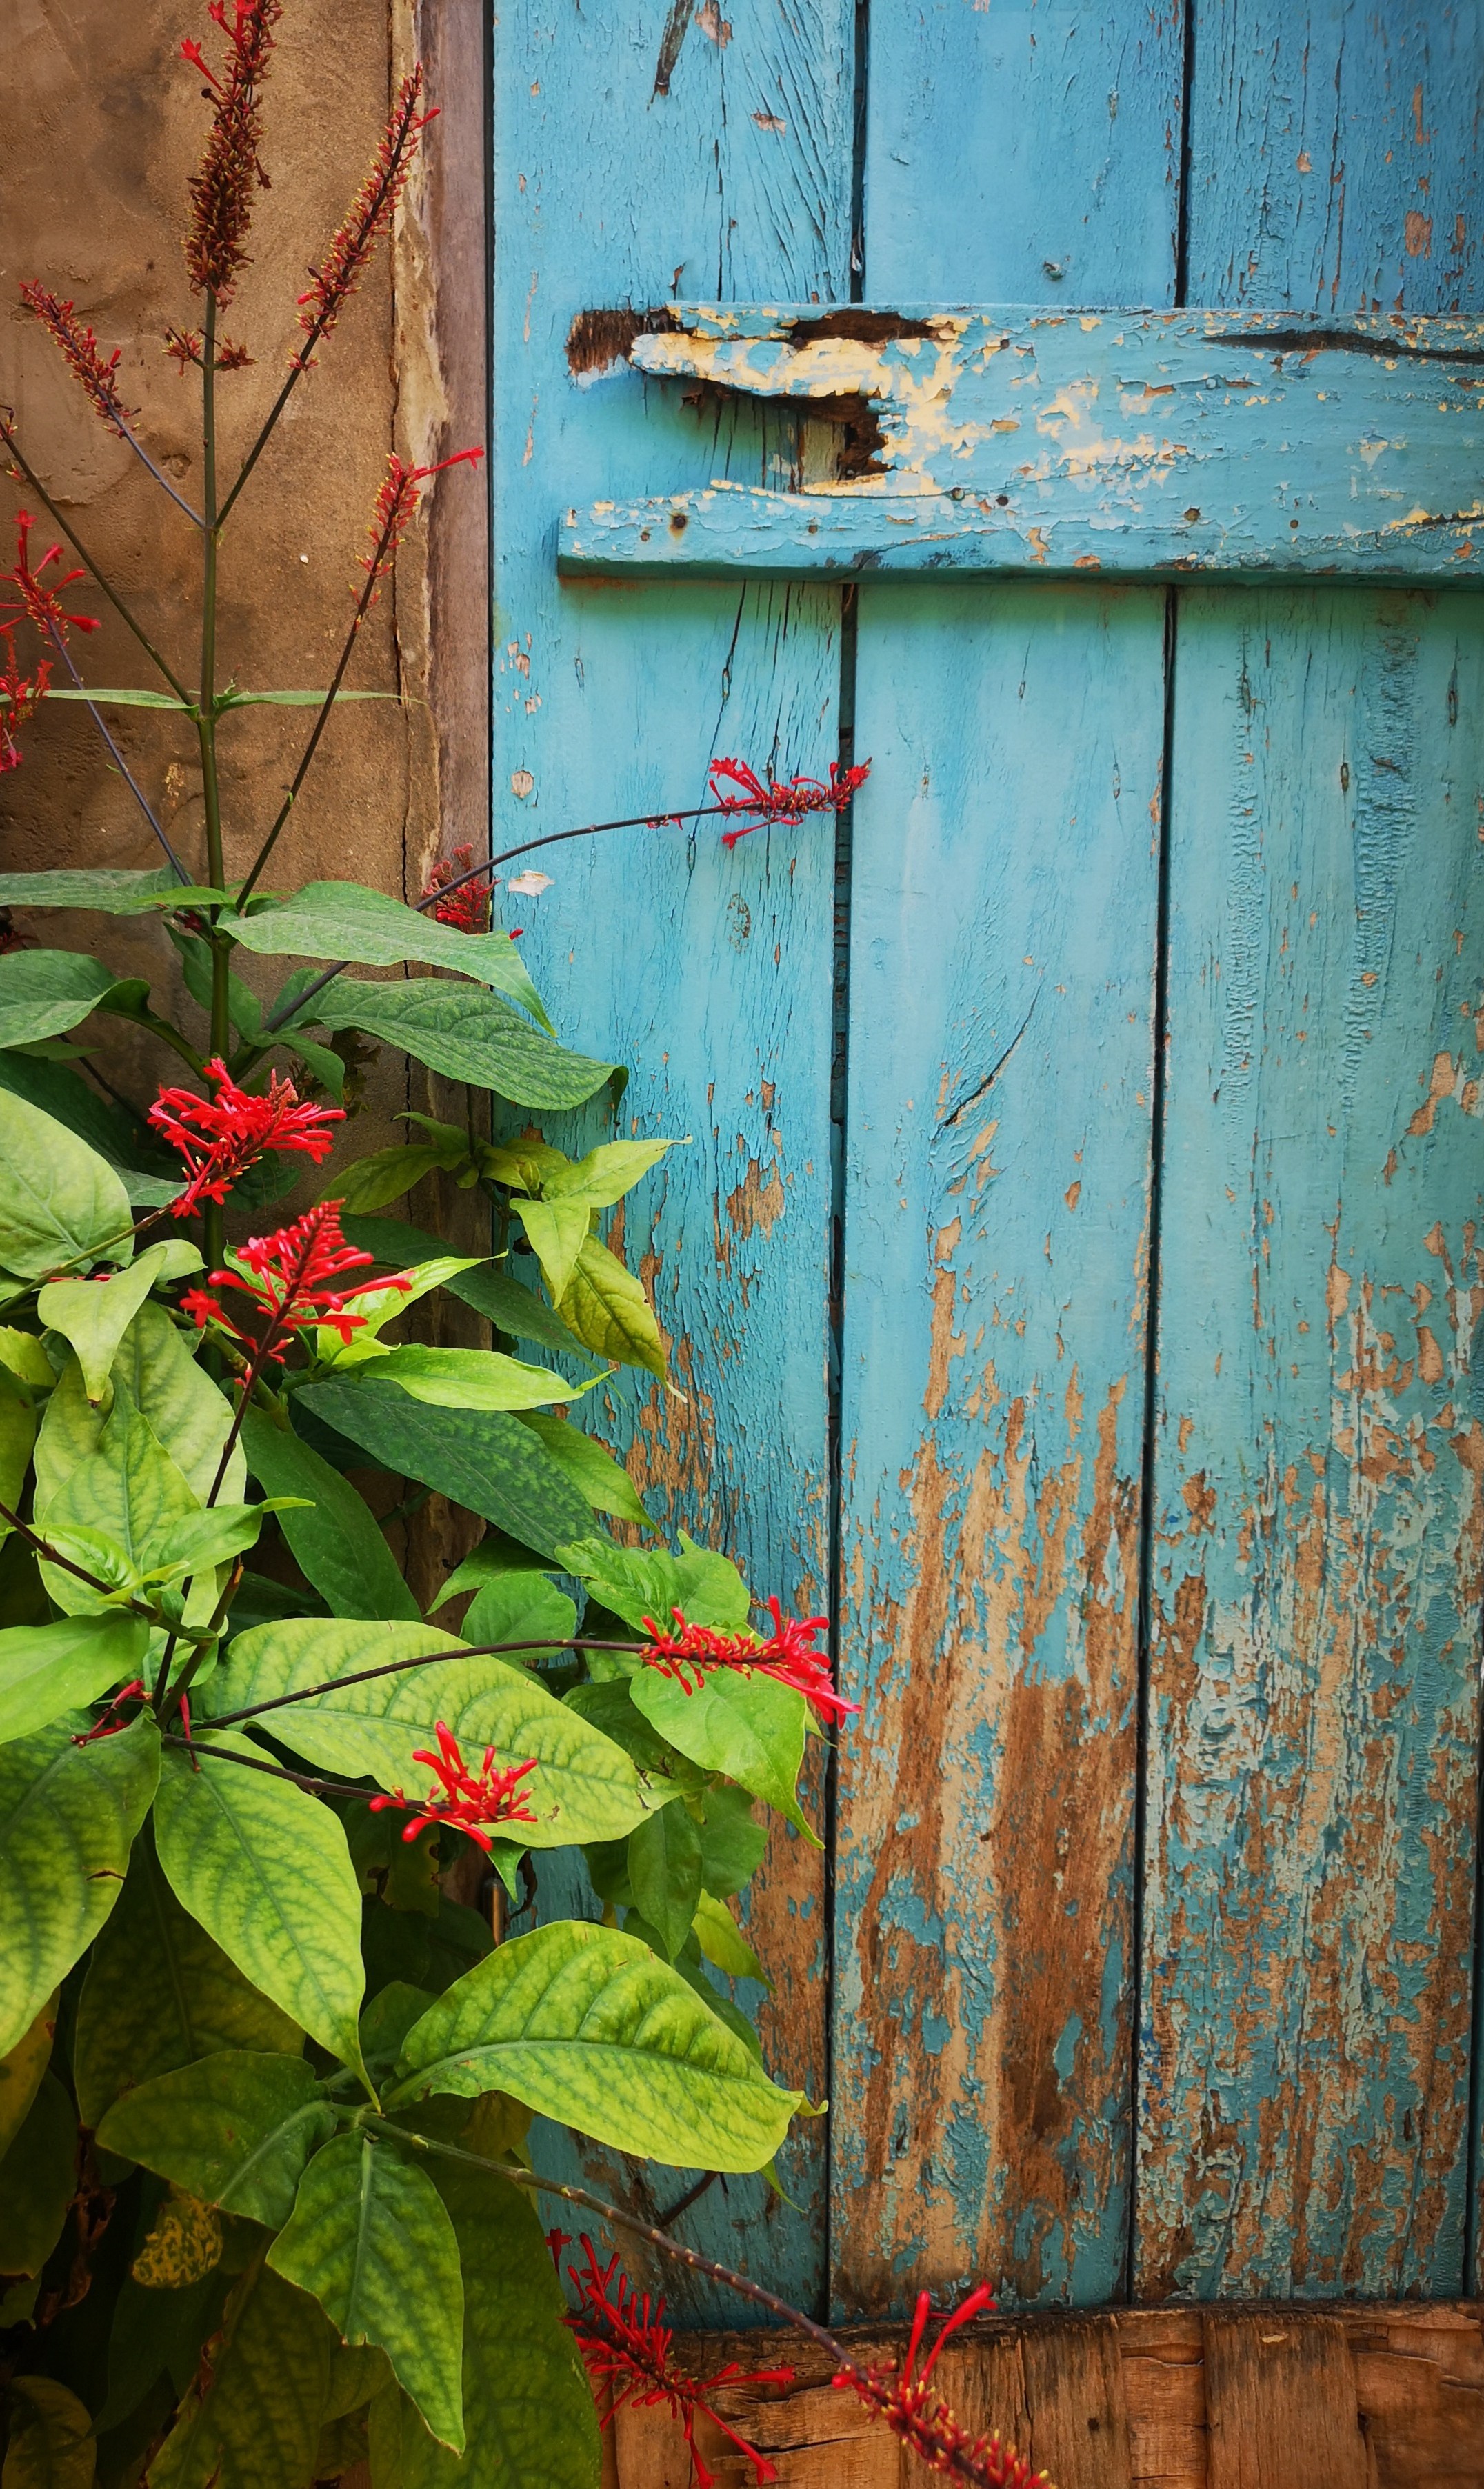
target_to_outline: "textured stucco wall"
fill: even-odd
[[[370,162],[399,75],[421,47],[441,112],[394,237],[297,393],[224,535],[218,675],[253,688],[322,686],[329,677],[362,576],[357,563],[389,447],[422,463],[483,437],[483,134],[480,0],[287,0],[263,106],[269,190],[258,195],[252,259],[222,325],[257,360],[219,384],[223,475],[229,479],[281,382],[297,331],[295,300]],[[179,240],[209,112],[179,42],[197,35],[214,61],[222,45],[202,0],[8,0],[0,100],[0,400],[14,407],[27,456],[92,553],[186,681],[195,679],[197,648],[185,603],[199,577],[200,540],[134,458],[93,415],[42,329],[16,306],[18,283],[33,275],[74,301],[107,352],[121,346],[123,390],[150,454],[200,503],[199,388],[163,353],[165,324],[194,322]],[[270,881],[337,874],[414,897],[439,847],[483,836],[486,798],[483,477],[464,468],[435,486],[354,661],[350,684],[404,696],[339,710],[275,856]],[[0,778],[0,851],[8,868],[158,862],[153,835],[82,709],[48,703],[24,731],[24,766]],[[243,870],[278,804],[309,722],[304,711],[246,710],[221,729],[227,869]],[[109,717],[133,772],[191,870],[204,867],[201,771],[187,724],[136,710]],[[172,951],[151,920],[29,918],[42,940],[100,950],[179,1001]],[[404,1105],[462,1115],[463,1103],[393,1056],[373,1067],[356,1140],[371,1148],[406,1130],[388,1121]],[[77,605],[107,619],[75,652],[92,682],[152,686],[150,663],[98,595],[79,583]],[[138,1099],[151,1087],[140,1050],[117,1022],[103,1024],[111,1073]],[[469,1196],[440,1204],[425,1187],[406,1213],[452,1233]],[[0,480],[0,545],[27,491]],[[282,969],[265,959],[243,969],[259,990],[275,987]]]

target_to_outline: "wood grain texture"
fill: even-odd
[[[1278,577],[1483,577],[1484,322],[1457,319],[1339,319],[1283,312],[1063,313],[1039,309],[946,310],[901,303],[842,319],[800,305],[747,310],[680,305],[633,342],[629,359],[655,379],[684,378],[712,389],[837,409],[840,470],[786,495],[728,486],[633,504],[605,501],[564,522],[558,558],[572,573],[755,568],[777,574],[1014,571],[1164,579],[1208,572]]]
[[[842,1747],[837,1873],[832,2261],[836,2305],[877,2313],[986,2274],[1016,2298],[1096,2303],[1118,2293],[1127,2240],[1137,1558],[1158,787],[1163,714],[1162,597],[1144,590],[944,586],[860,589],[856,736],[875,770],[858,804],[852,874],[842,1435],[842,1663],[864,1714]],[[1106,93],[1023,64],[1019,85],[1000,73],[981,18],[961,7],[932,16],[934,146],[941,161],[984,166],[995,147],[1068,165],[1066,199],[1096,219],[1104,183],[1149,207],[1101,231],[1100,287],[1156,302],[1169,298],[1175,231],[1163,129],[1179,126],[1180,21],[1104,11],[1145,81],[1136,110],[1108,122]],[[911,216],[868,213],[865,287],[875,300],[922,299],[925,268],[952,265],[960,300],[1017,291],[1045,197],[1022,199],[1026,222],[965,223],[956,185],[917,183]],[[872,15],[868,197],[921,94],[921,13]]]
[[[556,516],[572,498],[655,489],[679,464],[698,481],[718,469],[775,479],[767,420],[668,407],[626,366],[611,372],[602,323],[568,349],[573,321],[594,307],[691,291],[837,295],[847,283],[851,25],[841,0],[713,25],[671,15],[655,0],[625,13],[523,0],[501,14],[496,41],[495,847],[581,822],[699,801],[711,754],[740,752],[758,765],[816,770],[837,751],[839,594],[755,586],[641,589],[561,586],[552,563]],[[507,909],[566,1040],[596,1043],[633,1068],[620,1129],[690,1138],[643,1187],[611,1239],[649,1287],[672,1347],[676,1394],[618,1387],[593,1422],[620,1451],[666,1527],[687,1526],[736,1555],[758,1588],[817,1607],[825,1577],[833,855],[817,828],[751,839],[729,855],[703,824],[699,836],[642,830],[538,854],[555,887]],[[759,1882],[754,1934],[779,1984],[760,2024],[773,2071],[819,2097],[825,2076],[821,1867],[796,1835],[782,1836]],[[809,2303],[821,2287],[823,2149],[819,2126],[808,2122],[783,2158],[791,2209],[756,2181],[717,2184],[680,2227],[694,2243]],[[687,2175],[629,2170],[552,2131],[540,2142],[548,2161],[659,2212],[684,2190]],[[554,1871],[542,1882],[543,1908],[584,1905]],[[684,2302],[697,2318],[714,2311],[704,2294]]]
[[[1478,1002],[1484,976],[1478,806],[1484,780],[1484,617],[1440,579],[1436,595],[1183,593],[1176,675],[1170,876],[1169,1080],[1163,1169],[1137,2278],[1139,2294],[1456,2290],[1463,2274],[1478,1720],[1481,1444],[1470,1359],[1481,1295]],[[1480,308],[1476,286],[1408,242],[1414,196],[1448,198],[1469,170],[1481,74],[1474,11],[1305,11],[1295,20],[1257,7],[1196,11],[1190,263],[1210,300],[1324,311],[1384,300],[1409,317]],[[1334,212],[1317,222],[1315,167]]]
[[[951,2345],[937,2371],[946,2398],[967,2428],[999,2431],[1046,2466],[1056,2446],[1060,2489],[1091,2489],[1107,2480],[1142,2489],[1484,2489],[1484,2324],[1479,2303],[1337,2308],[1325,2314],[1289,2308],[1127,2310],[1093,2318],[1042,2313],[982,2320]],[[780,2489],[912,2489],[928,2475],[846,2393],[830,2389],[827,2362],[810,2346],[787,2344],[796,2381],[788,2389],[718,2389],[716,2407],[777,2464]],[[614,2489],[688,2489],[680,2429],[663,2409],[620,2414]],[[675,2354],[694,2375],[710,2375],[728,2360],[756,2361],[756,2334],[680,2337]],[[745,2489],[749,2467],[701,2422],[697,2442],[721,2489]],[[904,2330],[859,2328],[849,2333],[852,2357],[885,2364],[901,2355]]]

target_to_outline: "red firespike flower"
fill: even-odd
[[[105,362],[93,329],[76,317],[72,300],[63,300],[34,280],[26,280],[19,289],[22,302],[47,330],[101,419],[121,438],[136,411],[123,405],[117,382],[122,350],[117,350]]]
[[[378,1794],[369,1801],[371,1812],[388,1810],[409,1811],[413,1817],[403,1832],[404,1842],[414,1842],[426,1825],[455,1824],[488,1852],[494,1845],[485,1826],[537,1822],[526,1803],[529,1792],[520,1786],[537,1767],[535,1758],[512,1767],[496,1767],[494,1748],[486,1749],[480,1773],[475,1777],[466,1766],[458,1740],[442,1721],[436,1724],[438,1751],[414,1750],[412,1759],[428,1765],[441,1785],[424,1800],[409,1799],[399,1788],[394,1794]]]
[[[33,716],[50,684],[51,671],[49,660],[40,659],[32,675],[21,674],[15,656],[11,633],[0,627],[0,642],[3,645],[3,660],[0,664],[0,775],[20,765],[22,755],[15,738],[16,730]],[[3,947],[19,947],[23,938],[18,936]]]
[[[63,557],[60,543],[52,544],[33,567],[28,542],[35,521],[26,510],[16,512],[17,547],[15,563],[10,572],[0,573],[0,586],[13,591],[7,606],[0,609],[0,634],[10,635],[23,618],[30,620],[43,640],[54,644],[65,640],[71,627],[88,634],[100,628],[98,618],[67,611],[61,602],[62,592],[86,574],[81,568],[73,568],[49,581],[42,575]]]
[[[405,1273],[358,1283],[353,1291],[337,1289],[330,1283],[350,1272],[370,1268],[375,1257],[349,1244],[339,1227],[340,1201],[318,1203],[299,1220],[266,1238],[249,1240],[231,1259],[229,1267],[209,1273],[209,1287],[231,1289],[246,1297],[265,1325],[257,1334],[243,1330],[227,1308],[202,1287],[194,1288],[182,1298],[182,1306],[202,1330],[214,1319],[250,1349],[254,1376],[270,1359],[281,1363],[294,1334],[319,1325],[336,1330],[343,1342],[365,1322],[364,1314],[346,1310],[346,1297],[392,1287],[406,1294],[412,1283]]]
[[[420,903],[432,901],[431,912],[436,921],[465,932],[478,934],[490,930],[492,878],[474,873],[472,845],[466,843],[455,848],[451,857],[438,860],[420,896]],[[441,898],[449,882],[457,882],[459,886]]]
[[[387,472],[380,489],[368,532],[372,550],[361,560],[361,566],[370,576],[370,592],[362,591],[357,626],[377,598],[377,583],[390,569],[420,501],[422,484],[431,476],[462,463],[477,464],[485,452],[479,447],[469,447],[432,466],[407,467],[394,452],[389,454]]]
[[[182,1156],[190,1181],[170,1209],[177,1218],[192,1216],[203,1200],[224,1203],[232,1185],[268,1152],[301,1152],[319,1164],[334,1145],[330,1125],[345,1118],[343,1109],[300,1102],[292,1081],[271,1073],[267,1092],[253,1095],[237,1086],[220,1058],[211,1059],[204,1072],[216,1094],[206,1099],[184,1087],[161,1090],[147,1119]]]
[[[389,228],[416,155],[421,134],[439,110],[418,111],[423,92],[423,71],[419,62],[404,79],[372,166],[330,243],[321,266],[311,270],[312,285],[299,298],[300,325],[311,341],[292,358],[302,368],[312,359],[309,347],[330,332],[347,300],[354,293],[381,239]]]
[[[182,329],[172,325],[163,334],[166,354],[176,359],[183,378],[188,365],[202,366],[205,340],[201,331]],[[219,372],[241,369],[250,366],[254,359],[246,346],[221,338],[217,345],[214,369]]]
[[[729,848],[765,822],[793,827],[810,812],[842,812],[870,772],[870,761],[842,769],[837,761],[829,763],[828,783],[803,775],[785,782],[762,782],[752,768],[736,758],[716,758],[709,765],[712,797],[726,813],[752,813],[757,816],[739,828],[724,834],[723,844]],[[742,791],[727,793],[727,783]]]
[[[694,2443],[696,2417],[707,2417],[752,2465],[755,2489],[778,2479],[777,2467],[717,2414],[708,2398],[721,2386],[791,2385],[795,2372],[786,2366],[744,2373],[732,2362],[702,2383],[677,2368],[672,2358],[672,2330],[666,2321],[666,2301],[639,2295],[614,2253],[606,2267],[600,2267],[589,2236],[580,2239],[585,2263],[567,2268],[567,2277],[579,2293],[580,2306],[564,2318],[577,2340],[591,2385],[611,2389],[602,2426],[627,2402],[642,2407],[666,2402],[682,2426],[698,2489],[714,2489],[715,2478]],[[570,2243],[564,2232],[553,2231],[548,2239],[559,2270],[561,2249]]]
[[[270,63],[283,0],[210,0],[208,14],[226,37],[228,48],[224,76],[210,69],[199,40],[184,40],[181,53],[209,81],[205,91],[214,107],[213,125],[199,168],[188,185],[191,212],[186,244],[186,269],[196,290],[213,294],[219,305],[231,299],[241,268],[245,265],[254,189],[271,186],[260,157],[261,123],[260,88]]]
[[[997,2432],[972,2440],[930,2383],[935,2361],[951,2335],[977,2314],[996,2304],[988,2285],[980,2285],[943,2323],[919,2376],[913,2372],[929,2315],[929,2294],[920,2294],[904,2362],[899,2368],[842,2369],[832,2381],[836,2387],[851,2390],[930,2469],[975,2485],[975,2489],[1035,2489],[1046,2479],[1011,2446],[1005,2446]]]
[[[678,1607],[672,1611],[673,1632],[665,1630],[648,1615],[642,1621],[651,1643],[643,1663],[673,1678],[687,1694],[698,1690],[708,1673],[719,1667],[764,1674],[805,1696],[826,1719],[840,1720],[861,1707],[840,1695],[831,1682],[826,1655],[813,1646],[813,1637],[826,1629],[828,1620],[822,1616],[802,1620],[785,1616],[775,1593],[767,1601],[773,1621],[773,1632],[765,1638],[749,1632],[729,1633],[687,1621]]]
[[[148,1698],[143,1680],[135,1679],[125,1686],[111,1698],[102,1718],[87,1731],[74,1734],[71,1743],[81,1745],[116,1734],[130,1723],[119,1715],[121,1706],[131,1700],[143,1701]],[[184,1702],[182,1707],[186,1714],[188,1732],[188,1712]]]

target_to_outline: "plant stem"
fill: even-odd
[[[454,1647],[384,1663],[275,1697],[202,1722],[203,1730],[234,1726],[278,1709],[313,1700],[342,1688],[442,1662],[484,1656],[504,1656],[519,1652],[574,1650],[578,1651],[641,1652],[647,1646],[643,1644],[568,1638],[565,1642],[527,1637],[519,1642],[474,1646],[460,1643]]]
[[[135,1598],[119,1599],[117,1585],[110,1584],[65,1556],[4,1502],[0,1501],[0,1522],[18,1532],[43,1559],[57,1566],[106,1597],[113,1608],[140,1616],[152,1625],[158,1625],[162,1620],[157,1610]]]
[[[314,1795],[335,1795],[364,1799],[368,1793],[363,1788],[288,1769],[268,1759],[201,1744],[198,1732],[188,1739],[166,1731],[162,1742],[187,1751],[195,1758],[224,1760],[290,1783]],[[178,1690],[178,1699],[187,1690],[184,1675]],[[218,1724],[202,1724],[205,1729]]]
[[[138,621],[111,586],[71,523],[46,490],[21,451],[13,424],[0,413],[0,442],[44,507],[64,532],[99,586],[186,710],[194,710],[190,694],[154,645]]]
[[[224,885],[224,862],[216,740],[215,677],[219,532],[217,505],[215,401],[215,347],[217,309],[214,294],[207,292],[202,357],[203,505],[204,515],[201,659],[196,721],[202,766],[209,883],[217,889]],[[210,1054],[224,1060],[230,1046],[230,942],[217,931],[217,913],[211,916],[212,972]],[[219,1265],[224,1247],[223,1205],[209,1202],[204,1209],[204,1239],[208,1269]]]
[[[137,801],[171,867],[182,884],[188,887],[190,877],[183,863],[172,847],[158,820],[133,776],[100,711],[91,700],[85,700],[85,704],[120,772]],[[65,639],[53,621],[48,624],[49,637],[68,669],[75,688],[85,693],[85,687]]]

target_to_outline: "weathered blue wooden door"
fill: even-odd
[[[842,1676],[864,1706],[816,1799],[827,1854],[780,1840],[756,1906],[779,1988],[761,2022],[775,2069],[833,2105],[783,2157],[786,2200],[728,2181],[683,2216],[688,2234],[806,2301],[876,2313],[985,2274],[1023,2301],[1463,2291],[1474,2268],[1481,2046],[1473,2019],[1484,1405],[1470,1352],[1484,1302],[1484,341],[1480,249],[1484,18],[1473,0],[765,0],[506,1],[496,31],[497,838],[699,798],[713,753],[792,772],[854,751],[873,771],[838,844],[814,821],[725,850],[699,827],[571,847],[527,938],[572,1040],[622,1047],[638,1129],[690,1133],[620,1240],[671,1334],[684,1398],[614,1390],[608,1424],[656,1508],[736,1548],[757,1585],[838,1610]]]

